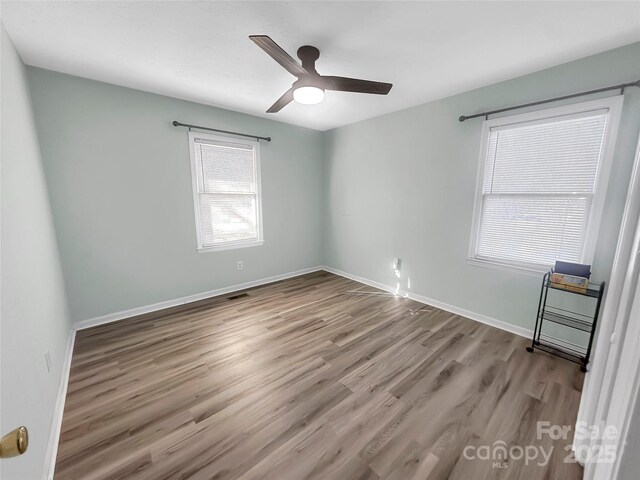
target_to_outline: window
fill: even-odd
[[[592,263],[599,222],[602,212],[614,142],[623,98],[619,96],[536,112],[490,120],[484,122],[469,258],[470,263],[513,267],[536,271],[546,270],[557,260],[584,263]]]
[[[257,141],[240,140],[212,135],[189,132],[189,137],[197,237],[199,251],[203,252],[259,245],[263,243],[262,230],[260,189],[259,146]]]

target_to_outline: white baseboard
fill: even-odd
[[[75,343],[76,329],[71,329],[60,377],[58,393],[48,441],[47,454],[45,460],[44,472],[46,480],[53,480],[60,436],[69,377],[73,351]]]
[[[208,291],[196,294],[105,315],[81,321],[75,324],[75,329],[79,330],[93,327],[164,309],[235,292],[262,285],[322,270],[392,293],[397,293],[395,288],[376,281],[361,277],[327,266],[317,266],[296,271]],[[531,338],[532,330],[505,322],[494,318],[455,306],[412,292],[401,292],[402,296],[483,323],[524,337]]]
[[[309,268],[243,283],[178,298],[122,311],[76,322],[74,326],[75,330],[80,330],[97,326],[152,312],[197,301],[231,293],[266,284],[287,279],[324,269],[321,265]]]
[[[53,480],[56,461],[65,403],[73,351],[75,343],[76,332],[79,330],[117,321],[135,316],[160,310],[242,290],[322,270],[321,265],[296,271],[265,278],[183,297],[154,304],[114,313],[78,322],[74,326],[71,330],[62,370],[54,414],[52,421],[44,469],[46,480]]]
[[[141,307],[131,309],[77,322],[71,332],[60,381],[60,385],[50,434],[47,459],[45,467],[46,479],[52,480],[54,475],[57,452],[65,402],[76,331],[121,320],[139,315],[234,292],[322,270],[392,293],[397,293],[395,288],[381,283],[326,266],[318,266],[300,270],[196,294]],[[520,336],[531,338],[532,334],[531,330],[461,308],[453,306],[425,296],[411,292],[403,292],[402,295],[413,300],[513,333]]]
[[[507,331],[526,338],[532,338],[533,332],[532,330],[506,322],[481,314],[448,304],[413,292],[401,292],[400,295],[425,304],[477,321],[481,323]],[[372,280],[355,275],[327,266],[321,268],[326,271],[391,293],[398,293],[395,288]]]

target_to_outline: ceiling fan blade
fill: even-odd
[[[308,74],[307,70],[305,69],[285,51],[268,36],[264,35],[252,35],[248,37],[288,71],[293,75],[297,77]]]
[[[384,95],[388,94],[392,87],[392,84],[388,83],[371,81],[344,77],[328,76],[320,76],[322,87],[328,90],[373,94]]]
[[[294,100],[293,93],[293,89],[290,89],[282,95],[267,111],[266,113],[275,113],[279,111],[287,105]]]

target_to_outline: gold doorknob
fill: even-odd
[[[23,454],[28,449],[28,431],[26,427],[22,426],[17,428],[4,436],[0,442],[0,458],[5,458],[12,457]]]

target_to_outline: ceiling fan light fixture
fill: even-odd
[[[298,79],[292,85],[266,112],[271,113],[276,113],[293,101],[302,104],[317,104],[323,101],[325,90],[383,95],[388,94],[393,84],[353,78],[333,76],[324,76],[319,74],[314,65],[320,56],[320,52],[315,46],[303,45],[297,51],[297,55],[301,62],[300,64],[267,35],[249,35],[250,39],[290,73]]]
[[[293,92],[293,96],[295,101],[301,104],[311,105],[318,104],[322,102],[324,98],[324,90],[320,88],[313,86],[303,86],[296,88]]]

